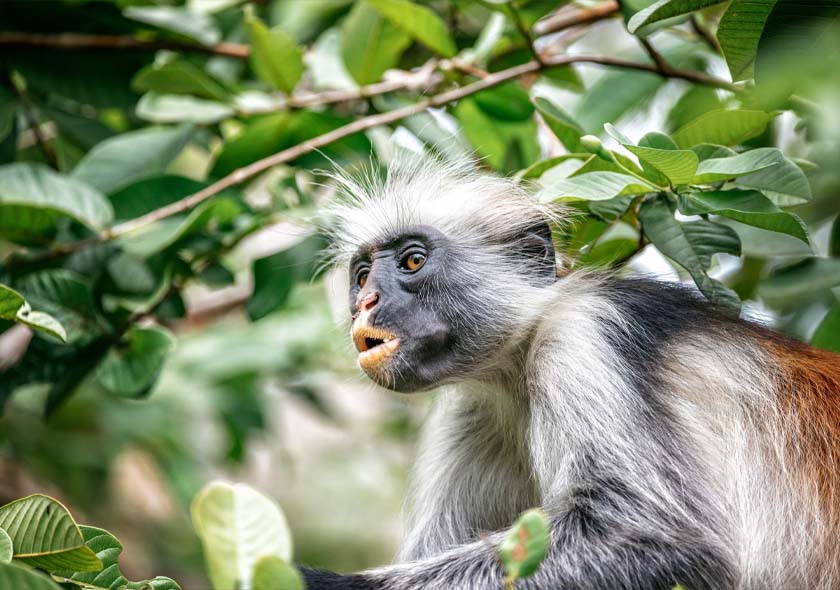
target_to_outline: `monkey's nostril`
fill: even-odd
[[[362,310],[369,311],[377,304],[379,300],[379,296],[378,292],[372,292],[364,296],[361,301],[359,306]]]

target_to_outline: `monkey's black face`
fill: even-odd
[[[431,388],[452,374],[458,364],[457,343],[453,329],[443,313],[437,286],[443,284],[447,265],[452,263],[452,245],[442,233],[430,227],[420,226],[388,239],[361,248],[352,259],[350,267],[350,307],[353,318],[352,337],[359,354],[358,363],[368,376],[380,385],[399,392],[412,392]]]

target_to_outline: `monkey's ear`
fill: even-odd
[[[524,231],[518,241],[518,254],[525,257],[528,263],[540,277],[546,277],[552,280],[556,277],[556,271],[555,250],[550,225],[546,222],[541,222]]]

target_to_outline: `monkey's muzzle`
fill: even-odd
[[[401,343],[396,335],[380,328],[364,325],[354,325],[352,329],[352,337],[355,347],[359,351],[358,362],[362,369],[367,372],[379,369],[383,363],[395,353]]]

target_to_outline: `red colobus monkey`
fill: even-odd
[[[349,274],[352,335],[361,368],[376,383],[402,393],[442,388],[425,433],[411,488],[408,533],[397,564],[349,575],[302,568],[309,590],[480,590],[501,588],[503,575],[494,548],[521,511],[539,505],[551,517],[551,548],[539,571],[517,587],[538,590],[669,590],[678,584],[689,590],[832,590],[840,586],[840,358],[722,313],[683,288],[650,281],[584,273],[558,273],[549,224],[557,214],[533,202],[517,184],[463,167],[415,157],[392,164],[386,179],[340,180],[347,198],[330,210],[333,255]]]

